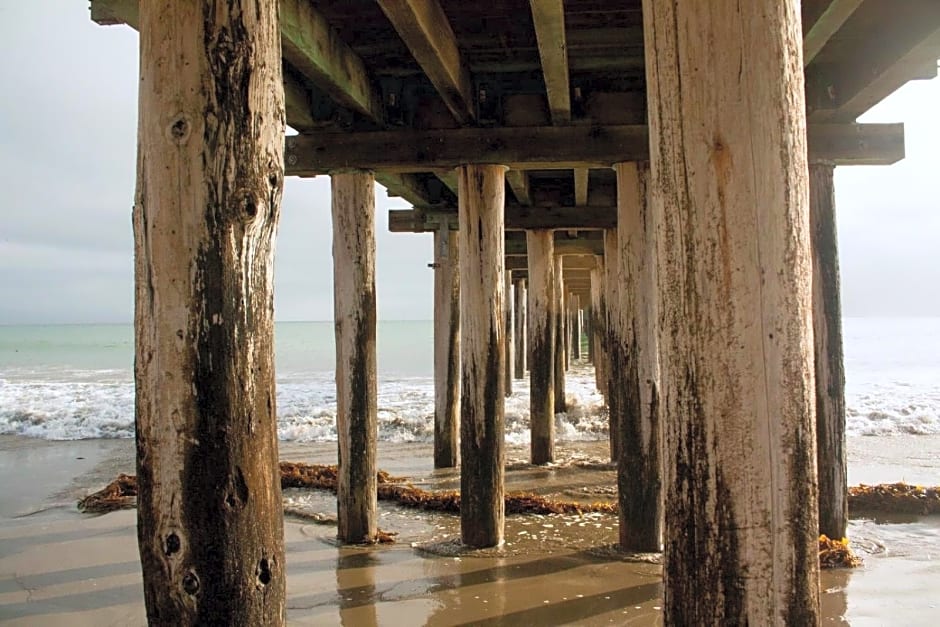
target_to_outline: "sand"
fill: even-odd
[[[553,625],[661,625],[661,570],[659,564],[627,559],[615,552],[616,518],[608,516],[515,516],[507,519],[507,545],[501,550],[467,552],[457,546],[458,522],[455,516],[412,512],[381,503],[380,527],[400,534],[395,545],[372,548],[340,548],[334,541],[335,527],[287,517],[288,623],[299,625]],[[111,480],[118,472],[133,472],[133,447],[130,441],[49,442],[0,435],[0,622],[6,625],[145,625],[133,510],[86,517],[74,508],[75,499]],[[849,533],[866,562],[860,570],[824,572],[821,594],[825,624],[880,625],[936,625],[940,614],[940,519],[854,520]],[[850,439],[850,477],[853,482],[908,481],[940,485],[940,437],[928,436]],[[508,489],[537,488],[540,492],[570,498],[594,499],[610,489],[614,471],[599,462],[604,445],[597,443],[560,446],[568,463],[548,470],[524,465],[525,450],[509,449]],[[453,487],[458,478],[454,471],[432,471],[430,446],[422,444],[381,445],[380,466],[394,474],[408,475],[426,489]],[[311,462],[335,462],[335,444],[282,445],[282,459]],[[301,511],[330,514],[336,511],[331,494],[286,491],[287,505]]]

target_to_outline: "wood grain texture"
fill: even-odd
[[[514,317],[515,331],[514,335],[516,344],[514,356],[514,375],[516,379],[524,379],[526,370],[527,340],[527,279],[521,278],[514,278],[514,292],[515,306]]]
[[[504,303],[505,337],[504,346],[505,354],[504,383],[504,394],[508,399],[512,394],[512,388],[514,357],[515,353],[514,330],[514,306],[512,272],[506,269],[504,292],[505,296]]]
[[[460,406],[460,307],[459,252],[457,233],[453,231],[443,232],[439,230],[434,233],[434,245],[436,265],[434,277],[434,362],[435,384],[435,419],[434,458],[435,468],[456,467],[458,459],[458,425]]]
[[[813,261],[813,313],[817,454],[819,489],[819,533],[834,538],[845,537],[848,518],[847,474],[845,430],[845,376],[844,371],[840,283],[833,175],[833,165],[813,163],[810,167],[810,213]]]
[[[505,362],[504,343],[503,214],[505,188],[504,167],[494,165],[469,165],[458,168],[459,202],[459,250],[461,317],[461,534],[464,545],[480,548],[499,545],[503,541],[504,523],[504,376]]]
[[[663,512],[662,493],[662,444],[659,399],[658,349],[655,339],[656,315],[655,269],[652,258],[652,226],[646,200],[648,165],[630,162],[615,165],[618,188],[618,225],[620,292],[620,313],[619,317],[622,369],[620,400],[623,404],[620,427],[620,455],[618,467],[619,523],[620,548],[625,551],[647,552],[660,550]]]
[[[620,257],[618,233],[617,229],[606,229],[604,233],[604,296],[603,303],[605,316],[603,343],[605,354],[605,364],[604,373],[606,378],[604,386],[609,413],[609,434],[611,462],[619,463],[621,442],[620,431],[622,418],[624,410],[622,397],[624,393],[620,315],[621,310],[620,295]]]
[[[332,192],[334,307],[336,357],[337,429],[339,460],[337,501],[338,537],[343,543],[365,543],[374,541],[377,529],[376,506],[377,497],[376,470],[377,414],[375,265],[374,178],[371,172],[355,171],[331,175]]]
[[[526,231],[528,258],[527,314],[528,318],[528,361],[530,376],[530,395],[531,463],[544,464],[554,461],[555,365],[555,329],[554,322],[556,301],[553,296],[555,283],[554,250],[553,232],[549,230]]]
[[[660,346],[665,447],[665,624],[815,625],[819,623],[815,429],[808,176],[799,4],[796,0],[717,1],[686,3],[644,0],[643,9],[649,102],[651,165],[650,197],[661,303]]]
[[[150,624],[283,624],[285,619],[285,565],[277,445],[273,345],[273,252],[283,184],[284,103],[276,1],[233,3],[154,0],[140,5],[140,72],[137,187],[133,217],[135,248],[135,356],[138,532],[147,617]]]
[[[563,257],[556,254],[554,258],[554,285],[553,289],[554,309],[553,316],[554,336],[554,383],[553,387],[554,397],[554,412],[559,413],[567,412],[565,379],[567,354],[565,292],[563,270]]]

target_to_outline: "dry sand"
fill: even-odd
[[[626,559],[611,548],[616,539],[616,518],[608,516],[515,516],[507,519],[507,545],[499,551],[463,552],[455,542],[459,525],[455,516],[415,512],[380,503],[380,527],[400,533],[398,544],[373,548],[343,548],[332,540],[336,528],[289,518],[286,527],[288,578],[288,622],[300,625],[554,625],[661,625],[661,568],[654,563]],[[74,499],[112,479],[118,472],[133,472],[133,445],[127,441],[47,442],[0,435],[0,623],[14,625],[145,625],[133,510],[89,518],[75,511]],[[824,573],[821,594],[825,624],[845,622],[854,625],[937,625],[940,621],[940,522],[936,518],[886,521],[853,521],[850,534],[866,561],[862,569]],[[940,436],[853,438],[850,443],[852,481],[907,481],[940,484]],[[613,472],[600,464],[578,464],[603,455],[603,444],[563,445],[568,463],[550,470],[525,466],[525,450],[510,449],[509,490],[527,488],[567,498],[601,498],[613,483]],[[452,487],[458,479],[454,471],[432,471],[429,445],[381,445],[380,466],[430,489]],[[287,490],[288,506],[312,513],[333,513],[332,495]],[[335,445],[283,445],[282,458],[310,462],[334,462]]]

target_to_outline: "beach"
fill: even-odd
[[[0,623],[14,625],[137,625],[145,624],[134,510],[96,516],[79,513],[75,502],[124,473],[134,474],[133,409],[133,333],[130,325],[0,326]],[[500,550],[464,551],[459,545],[459,519],[450,513],[422,512],[379,501],[379,527],[396,535],[394,544],[371,547],[340,547],[335,540],[335,498],[331,493],[289,489],[284,494],[289,624],[305,625],[613,624],[652,625],[662,623],[660,556],[623,556],[616,549],[618,520],[612,514],[507,516],[504,546]],[[849,484],[903,482],[940,486],[940,319],[846,319],[845,324]],[[826,624],[877,625],[934,625],[940,621],[940,517],[881,516],[853,519],[847,534],[864,563],[860,569],[823,571],[820,596]],[[528,465],[528,380],[514,380],[512,395],[506,399],[507,491],[532,491],[562,500],[589,502],[615,498],[615,476],[608,461],[607,414],[589,363],[574,360],[566,378],[568,412],[556,415],[557,463],[544,468]],[[457,469],[433,470],[433,389],[430,322],[379,322],[378,467],[428,490],[459,488]],[[333,323],[278,323],[276,331],[278,433],[281,460],[312,463],[336,463]]]
[[[395,544],[370,547],[340,547],[335,541],[335,526],[311,520],[335,516],[335,499],[330,493],[289,489],[284,494],[285,508],[310,517],[287,516],[285,528],[289,625],[515,625],[520,624],[661,625],[661,572],[657,556],[622,556],[616,549],[616,517],[611,515],[508,515],[504,548],[470,552],[459,547],[459,520],[454,515],[414,511],[380,501],[380,528],[398,534]],[[0,622],[11,625],[143,625],[145,618],[135,531],[135,511],[127,510],[97,516],[80,514],[75,505],[77,499],[109,482],[119,472],[134,473],[133,444],[130,440],[93,440],[58,442],[3,435],[0,439]],[[848,533],[865,564],[856,570],[824,570],[821,580],[821,600],[825,624],[878,625],[935,625],[940,615],[940,521],[935,517],[853,519]],[[605,442],[576,442],[560,445],[560,462],[546,469],[525,464],[526,447],[508,447],[507,490],[532,490],[555,498],[597,500],[613,488],[614,472],[603,460]],[[940,436],[894,436],[888,448],[879,437],[849,437],[850,481],[940,484]],[[428,443],[380,443],[379,466],[426,489],[453,488],[459,475],[453,470],[434,471]],[[336,463],[335,443],[283,443],[281,459],[313,463]]]

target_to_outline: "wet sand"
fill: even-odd
[[[286,523],[288,623],[300,625],[440,625],[661,624],[661,569],[654,555],[631,560],[617,553],[615,516],[508,516],[505,548],[470,552],[458,546],[459,520],[453,515],[419,512],[380,502],[380,528],[399,533],[397,544],[372,548],[338,547],[333,526],[289,516]],[[49,442],[0,435],[0,622],[12,625],[145,625],[133,510],[94,517],[81,515],[74,507],[75,499],[111,480],[118,472],[134,472],[131,441]],[[940,519],[922,518],[851,522],[850,536],[866,563],[855,571],[824,571],[821,596],[825,623],[935,625],[940,617]],[[552,468],[533,468],[525,464],[526,449],[509,448],[507,490],[531,490],[565,499],[592,501],[611,497],[614,470],[602,461],[605,443],[572,443],[559,446],[564,462]],[[850,480],[869,482],[906,481],[940,485],[940,436],[895,436],[894,438],[850,438]],[[429,444],[380,445],[379,467],[428,489],[453,488],[459,480],[454,470],[433,471]],[[284,498],[289,510],[328,516],[336,514],[333,495],[288,489]],[[282,444],[281,458],[316,463],[335,463],[335,444]]]

